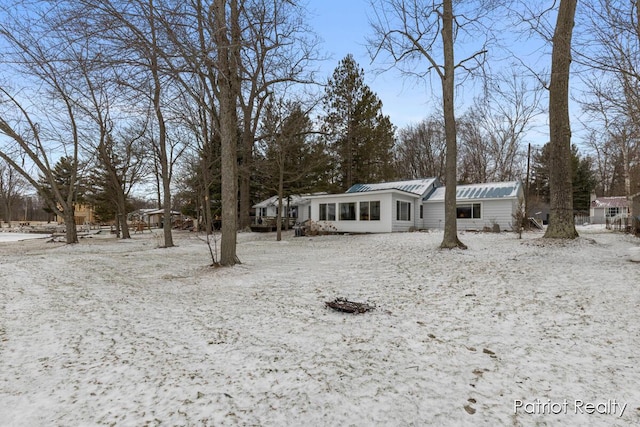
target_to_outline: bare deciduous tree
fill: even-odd
[[[515,72],[507,76],[499,76],[491,81],[484,96],[475,98],[473,106],[469,110],[459,121],[460,157],[461,164],[459,178],[463,182],[485,182],[515,180],[523,178],[526,155],[523,145],[523,140],[532,127],[532,122],[540,112],[539,105],[543,87],[530,88]]]
[[[14,169],[4,161],[0,161],[0,203],[2,206],[2,215],[4,222],[11,226],[14,204],[18,202],[20,197],[26,188],[26,182],[22,176]]]
[[[221,143],[222,227],[220,265],[225,266],[231,266],[240,262],[236,254],[237,214],[238,210],[237,201],[238,178],[237,169],[237,136],[239,125],[237,110],[240,93],[240,49],[241,45],[240,14],[240,5],[237,0],[213,0],[213,14],[215,21],[215,28],[214,35],[216,44],[218,77],[219,81],[219,127]]]
[[[442,180],[445,173],[445,152],[446,142],[442,118],[435,116],[425,119],[417,124],[408,126],[399,130],[398,135],[398,141],[394,149],[396,169],[400,179],[415,179],[429,177],[436,177]]]
[[[245,26],[243,41],[242,60],[240,67],[242,86],[239,97],[241,116],[241,131],[239,177],[239,227],[244,228],[249,225],[251,201],[250,192],[251,177],[253,170],[253,153],[257,131],[265,104],[272,93],[283,93],[292,85],[306,86],[315,83],[311,64],[319,58],[317,52],[318,39],[313,32],[305,23],[305,11],[299,2],[286,1],[280,2],[268,0],[254,0],[246,3],[243,9]]]
[[[550,159],[550,220],[544,238],[553,238],[572,239],[578,237],[574,222],[571,153],[571,126],[569,112],[569,82],[571,59],[571,44],[577,0],[561,0],[559,6],[553,41],[551,76],[549,88],[549,119],[551,152]]]
[[[121,89],[129,92],[129,108],[144,112],[152,110],[155,120],[149,127],[151,147],[156,162],[158,181],[158,191],[162,196],[162,207],[164,211],[163,231],[164,247],[173,247],[171,215],[172,208],[171,185],[173,166],[178,156],[182,153],[181,142],[170,138],[169,119],[167,113],[174,87],[167,65],[167,57],[171,55],[171,46],[165,30],[178,15],[174,10],[181,7],[180,2],[152,0],[135,0],[131,1],[117,0],[80,0],[73,5],[76,17],[96,29],[99,37],[92,41],[106,45],[100,52],[101,63],[113,68],[115,78]]]
[[[423,78],[433,72],[437,75],[441,85],[446,142],[445,203],[445,226],[441,248],[467,248],[457,236],[456,199],[457,157],[457,144],[455,110],[455,71],[462,70],[466,74],[478,69],[484,62],[487,44],[480,36],[490,34],[489,28],[482,27],[480,15],[488,14],[491,10],[490,3],[456,3],[456,12],[452,0],[445,0],[441,3],[422,0],[371,0],[374,18],[371,22],[374,34],[368,41],[372,59],[380,59],[383,53],[388,54],[391,65],[400,69],[407,75]],[[454,45],[470,33],[475,33],[474,43],[477,47],[467,47],[472,53],[456,63],[454,55]]]
[[[585,125],[591,132],[588,144],[593,151],[602,177],[601,191],[607,194],[612,190],[619,194],[631,195],[640,189],[640,62],[638,55],[640,44],[640,9],[637,1],[627,2],[613,2],[602,0],[594,0],[584,3],[587,11],[583,24],[585,28],[584,39],[578,42],[574,55],[580,64],[591,69],[593,73],[583,74],[582,80],[586,84],[588,97],[582,100],[583,109],[587,112],[588,119],[584,121]]]
[[[16,3],[15,7],[7,6],[1,10],[0,35],[10,50],[4,54],[4,65],[11,64],[11,72],[26,87],[12,93],[8,87],[0,85],[0,134],[7,136],[0,148],[0,157],[36,189],[40,189],[39,174],[49,190],[40,192],[54,212],[63,218],[66,225],[66,243],[78,243],[74,211],[81,143],[81,136],[77,103],[79,95],[69,79],[83,54],[82,48],[65,34],[56,4],[49,4],[42,9],[32,10],[27,14],[20,3]],[[63,157],[68,160],[68,175],[63,184],[57,181],[54,172],[55,161]],[[30,104],[25,103],[27,99],[31,100]]]

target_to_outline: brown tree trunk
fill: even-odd
[[[278,193],[278,211],[276,217],[276,229],[277,233],[276,240],[281,242],[282,236],[282,218],[283,204],[284,182],[284,166],[281,161],[279,174]]]
[[[150,70],[153,82],[153,105],[158,123],[158,142],[157,153],[160,166],[160,178],[162,186],[163,222],[164,247],[168,248],[174,246],[172,235],[171,218],[171,190],[170,186],[171,174],[171,167],[169,163],[167,144],[167,131],[162,110],[162,103],[161,96],[162,84],[160,78],[160,72],[158,60],[159,54],[159,50],[154,17],[154,9],[153,0],[149,0],[149,23],[151,32],[150,49]]]
[[[240,198],[239,229],[245,229],[251,225],[250,213],[251,207],[251,200],[250,193],[253,147],[253,143],[254,139],[252,133],[246,129],[243,133],[242,145],[241,149],[242,153],[242,165],[240,169],[240,185],[239,192]]]
[[[121,229],[120,214],[119,209],[116,214],[115,223],[115,230],[116,238],[120,238],[121,234]]]
[[[571,56],[571,41],[577,0],[561,0],[553,40],[551,79],[549,93],[550,149],[551,147],[549,184],[550,190],[550,211],[549,224],[545,233],[544,238],[553,238],[572,239],[578,237],[574,222],[573,211],[571,136],[569,109],[569,83]]]
[[[78,239],[75,221],[75,212],[72,204],[68,204],[70,205],[64,210],[64,214],[63,216],[65,224],[65,233],[66,243],[70,244],[74,243],[78,243]]]
[[[445,223],[443,240],[440,247],[448,249],[457,248],[467,249],[465,245],[458,239],[457,230],[456,200],[457,168],[457,142],[454,103],[454,73],[455,69],[454,62],[453,33],[453,13],[452,0],[445,0],[443,6],[443,25],[442,34],[444,53],[444,73],[442,77],[443,103],[445,127],[446,151],[445,190]]]
[[[122,239],[129,239],[131,238],[127,222],[126,207],[126,197],[124,193],[121,188],[118,191],[117,217],[118,215],[117,221],[120,225],[122,233]]]
[[[237,115],[238,65],[238,54],[239,46],[234,46],[234,41],[240,42],[234,36],[238,30],[238,9],[237,0],[230,0],[230,22],[228,23],[226,17],[227,0],[214,0],[214,13],[216,24],[216,41],[218,52],[218,64],[220,73],[219,92],[221,151],[222,220],[222,231],[220,264],[224,266],[232,266],[239,262],[236,255],[237,212],[238,190],[237,155],[237,128],[238,124]],[[227,35],[229,29],[228,24],[231,28],[231,41]]]

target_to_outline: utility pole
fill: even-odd
[[[529,183],[530,177],[530,167],[531,147],[531,143],[528,144],[527,167],[526,175],[525,190],[524,188],[525,194],[524,210],[525,214],[525,223],[529,224],[528,223],[528,217],[529,219],[528,213],[529,193],[530,187]]]

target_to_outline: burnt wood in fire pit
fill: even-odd
[[[371,305],[365,303],[349,301],[343,298],[338,298],[333,301],[329,301],[324,304],[329,307],[337,311],[349,313],[355,313],[357,314],[366,312],[374,309],[375,307]]]

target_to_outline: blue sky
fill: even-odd
[[[380,65],[372,64],[365,45],[367,36],[371,35],[371,29],[367,18],[368,0],[310,0],[308,8],[312,26],[320,37],[324,40],[322,48],[331,58],[322,65],[322,73],[328,78],[339,63],[347,54],[351,53],[360,66],[365,72],[365,82],[378,96],[382,100],[384,114],[389,115],[393,124],[399,127],[403,127],[410,123],[416,123],[431,114],[436,107],[429,89],[415,81],[403,79],[396,71],[391,70],[379,75],[374,71]]]
[[[383,113],[390,116],[392,123],[399,128],[421,121],[440,109],[441,86],[437,80],[432,78],[432,82],[421,82],[401,76],[397,70],[393,69],[378,75],[375,70],[380,68],[380,64],[372,63],[366,48],[366,38],[373,34],[368,20],[369,0],[309,0],[308,9],[311,26],[324,41],[322,48],[332,58],[322,63],[322,72],[326,79],[331,75],[341,59],[351,53],[365,72],[365,82],[383,102]],[[495,24],[501,26],[505,31],[499,31],[502,43],[512,47],[522,59],[528,61],[531,67],[539,70],[550,66],[550,59],[538,40],[526,37],[517,38],[515,31],[507,20]],[[535,145],[542,145],[548,141],[548,131],[547,118],[544,114],[535,118],[536,128],[527,135],[524,142],[531,142]],[[462,114],[469,107],[474,91],[472,82],[468,82],[457,88],[456,101],[457,114]],[[501,59],[507,63],[506,51],[492,50],[492,61]],[[578,108],[573,106],[572,113],[578,113]],[[578,123],[574,122],[573,127],[577,130]],[[493,62],[494,67],[499,63]]]

